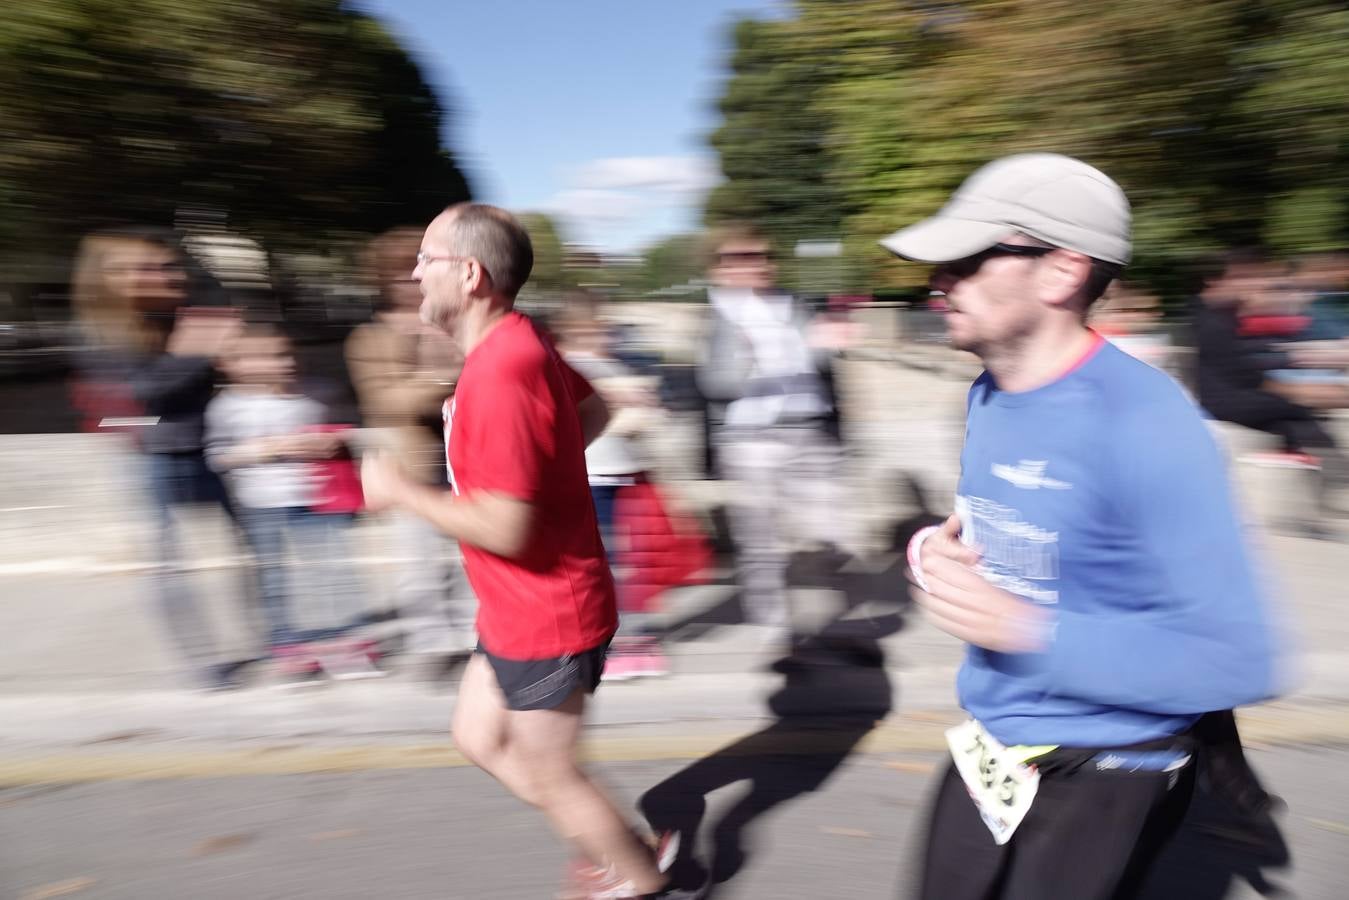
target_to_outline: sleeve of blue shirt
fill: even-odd
[[[1146,403],[1132,402],[1111,413],[1114,457],[1102,459],[1102,478],[1114,480],[1120,513],[1139,543],[1134,572],[1123,570],[1119,575],[1140,585],[1136,608],[1109,613],[1061,612],[1047,660],[1052,682],[1082,700],[1164,714],[1203,713],[1267,699],[1274,694],[1274,631],[1233,504],[1224,459],[1202,418],[1180,391],[1168,384]]]

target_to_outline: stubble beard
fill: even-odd
[[[446,334],[452,335],[452,318],[448,309],[431,301],[430,297],[424,297],[419,309],[419,318],[422,323]]]

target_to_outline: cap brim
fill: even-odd
[[[935,216],[902,229],[879,241],[882,246],[898,256],[919,262],[934,263],[952,262],[976,254],[993,246],[1016,231],[1007,225]]]

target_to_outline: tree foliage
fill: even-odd
[[[642,264],[637,275],[635,287],[648,292],[683,286],[704,276],[709,265],[708,250],[705,237],[695,234],[676,234],[660,241],[647,249],[643,254]]]
[[[1286,254],[1344,246],[1348,229],[1346,146],[1349,124],[1349,13],[1341,4],[1303,0],[1136,0],[1127,4],[1073,0],[967,0],[961,3],[887,2],[880,0],[796,0],[794,19],[740,24],[722,106],[724,125],[712,138],[727,179],[709,203],[708,220],[744,216],[757,221],[783,243],[816,234],[842,238],[859,287],[903,287],[921,277],[918,269],[890,258],[875,245],[883,235],[932,212],[972,169],[999,156],[1028,150],[1053,150],[1081,157],[1117,178],[1135,206],[1135,275],[1165,288],[1178,267],[1223,245],[1261,241]]]
[[[731,61],[732,76],[719,105],[724,122],[710,140],[719,153],[726,182],[716,188],[708,199],[708,218],[713,221],[748,217],[766,226],[779,240],[792,241],[832,233],[842,215],[837,191],[828,178],[827,117],[813,109],[812,100],[828,76],[822,61],[804,46],[805,40],[796,22],[762,22],[747,19],[735,31],[736,48]]]
[[[530,234],[534,257],[534,265],[529,283],[531,290],[554,293],[576,287],[574,275],[566,266],[566,252],[564,243],[552,218],[542,213],[532,212],[523,214],[518,218]]]
[[[339,237],[427,219],[446,204],[468,197],[467,183],[440,141],[442,109],[411,59],[378,23],[335,0],[222,0],[212,4],[175,0],[7,0],[0,15],[0,128],[7,136],[6,151],[0,158],[0,243],[12,252],[40,244],[65,244],[91,228],[122,222],[170,223],[184,209],[227,213],[230,223],[284,249],[314,247]]]

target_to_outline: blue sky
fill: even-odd
[[[702,197],[719,176],[705,137],[717,124],[715,102],[724,80],[732,23],[743,14],[764,17],[786,14],[783,0],[451,0],[357,0],[355,5],[381,18],[416,58],[449,112],[445,139],[468,174],[478,198],[519,211],[542,210],[555,215],[568,238],[621,252],[695,225]]]

